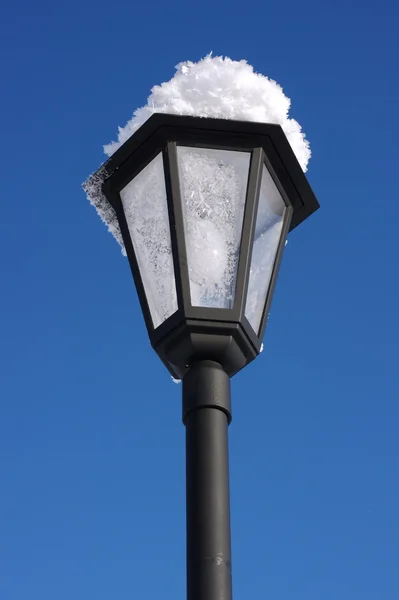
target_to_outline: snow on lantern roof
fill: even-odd
[[[105,154],[110,157],[155,113],[161,113],[264,123],[277,124],[281,126],[303,171],[306,171],[311,154],[309,144],[298,122],[289,117],[290,100],[276,82],[257,72],[245,60],[235,61],[227,57],[214,56],[210,55],[196,63],[188,61],[177,64],[175,75],[168,81],[153,87],[146,105],[136,110],[124,127],[119,127],[118,140],[104,146]],[[101,192],[102,184],[109,174],[106,162],[98,171],[85,182],[83,186],[89,200],[125,252],[117,218],[113,209]]]

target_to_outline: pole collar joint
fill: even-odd
[[[188,416],[192,411],[205,408],[211,408],[218,409],[225,412],[229,425],[232,419],[230,389],[230,382],[229,377],[220,364],[215,361],[204,361],[195,362],[183,379],[183,423],[185,424]]]

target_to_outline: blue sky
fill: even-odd
[[[249,3],[145,3],[71,0],[67,3],[23,2],[3,7],[0,42],[2,91],[0,101],[2,192],[0,334],[0,597],[5,600],[59,600],[157,598],[175,600],[185,595],[184,430],[181,420],[180,392],[149,346],[127,263],[87,202],[79,185],[103,160],[102,145],[114,139],[116,132],[145,101],[152,86],[170,78],[178,61],[199,59],[210,51],[249,61],[257,70],[277,80],[292,99],[292,114],[303,126],[313,150],[308,176],[323,208],[291,235],[282,265],[263,354],[232,381],[234,416],[230,427],[234,598],[272,598],[276,600],[396,600],[399,594],[398,371],[398,274],[397,223],[399,216],[397,182],[398,149],[397,7],[393,1]]]

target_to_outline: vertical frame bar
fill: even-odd
[[[176,288],[178,303],[178,310],[181,308],[186,315],[191,305],[187,257],[185,237],[185,231],[180,186],[177,151],[177,147],[175,142],[168,142],[163,152],[164,170],[169,216],[172,252],[175,272]]]
[[[250,269],[257,212],[259,200],[262,171],[264,160],[263,148],[255,148],[252,152],[250,164],[247,190],[242,233],[240,245],[240,252],[236,284],[235,296],[233,310],[239,320],[241,321],[245,313],[246,300],[248,288]]]

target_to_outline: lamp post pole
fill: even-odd
[[[194,363],[183,379],[183,421],[186,427],[187,563],[187,600],[232,600],[232,595],[230,516],[228,448],[228,426],[231,420],[230,379],[219,363],[204,360]]]

